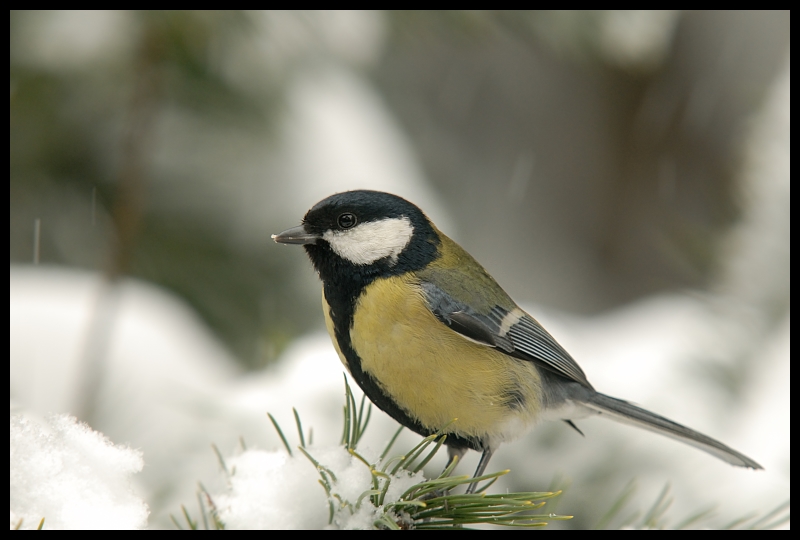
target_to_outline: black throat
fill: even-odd
[[[420,270],[439,257],[440,239],[426,219],[424,223],[414,222],[414,233],[409,243],[394,263],[387,257],[369,265],[356,265],[338,256],[323,239],[316,244],[304,246],[323,284],[324,295],[334,327],[334,337],[347,363],[349,371],[359,386],[374,404],[404,426],[425,437],[436,432],[420,424],[388,396],[373,377],[363,371],[360,358],[352,346],[350,334],[354,318],[354,311],[359,298],[366,288],[376,280]],[[446,443],[449,447],[482,450],[482,442],[449,434]]]

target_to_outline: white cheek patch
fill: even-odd
[[[341,257],[356,265],[369,265],[378,260],[389,257],[392,265],[396,264],[399,255],[408,244],[413,234],[414,229],[408,217],[402,217],[362,223],[351,229],[342,231],[326,231],[323,235],[323,239],[328,242],[334,252]]]

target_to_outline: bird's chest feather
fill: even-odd
[[[493,349],[471,342],[445,326],[428,309],[422,289],[414,283],[413,276],[399,276],[376,281],[361,294],[357,302],[350,331],[351,346],[358,355],[363,371],[372,377],[390,398],[425,426],[437,429],[458,418],[449,430],[468,436],[484,437],[521,414],[527,422],[537,409],[539,376],[534,367],[511,358]],[[334,326],[326,312],[329,331]],[[519,400],[527,400],[524,407],[519,407]]]

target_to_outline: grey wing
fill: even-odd
[[[559,343],[534,319],[517,306],[510,310],[497,305],[491,308],[487,314],[479,313],[468,305],[458,300],[433,283],[422,281],[420,285],[425,294],[428,305],[432,313],[443,323],[466,338],[483,345],[496,348],[512,357],[527,361],[531,361],[548,370],[591,389],[592,387],[581,368]]]

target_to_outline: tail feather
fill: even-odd
[[[696,447],[733,465],[755,469],[764,469],[757,462],[714,439],[625,401],[598,393],[594,393],[582,404],[598,413],[606,415],[619,422],[629,424],[658,433],[662,434]]]

